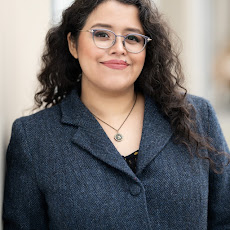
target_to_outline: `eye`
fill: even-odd
[[[106,39],[107,37],[109,39],[110,38],[110,34],[108,32],[104,31],[95,31],[94,34],[95,37],[98,38]]]
[[[140,42],[140,38],[139,37],[141,36],[135,35],[127,35],[126,37],[126,41],[132,43],[139,43]]]

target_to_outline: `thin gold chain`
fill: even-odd
[[[101,119],[94,114],[92,112],[92,115],[105,124],[116,131],[118,133],[121,128],[124,124],[130,115],[134,108],[137,100],[137,93],[135,99],[135,100],[133,105],[130,111],[123,122],[118,129],[116,129]]]

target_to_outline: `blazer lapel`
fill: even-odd
[[[94,117],[81,101],[75,89],[61,104],[62,119],[62,123],[73,126],[76,126],[76,131],[73,136],[71,141],[75,144],[79,146],[100,160],[117,169],[127,174],[133,178],[134,174],[125,161],[113,145],[100,125]],[[72,161],[71,152],[69,158],[74,167],[74,163]]]
[[[71,94],[61,103],[62,123],[67,125],[76,126],[76,131],[73,136],[71,141],[93,155],[100,160],[121,171],[127,174],[133,178],[134,174],[112,143],[100,125],[94,117],[81,101],[76,90],[73,90]],[[168,142],[172,135],[172,131],[169,122],[163,117],[158,108],[152,99],[147,96],[145,98],[145,108],[142,135],[139,151],[137,165],[137,175],[158,155]],[[70,160],[71,162],[71,155]]]
[[[152,99],[147,96],[145,98],[145,107],[143,127],[142,134],[141,142],[139,150],[137,165],[137,175],[141,173],[146,166],[157,156],[169,141],[172,135],[172,132],[170,124],[163,116],[156,105]]]

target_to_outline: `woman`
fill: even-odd
[[[64,12],[61,24],[48,32],[46,43],[46,49],[43,56],[43,67],[39,77],[41,88],[35,97],[38,109],[45,105],[46,109],[30,116],[19,119],[14,123],[11,140],[7,154],[7,169],[4,204],[4,229],[165,229],[230,229],[230,198],[228,194],[230,187],[230,168],[225,166],[228,162],[229,151],[212,108],[206,100],[192,96],[187,96],[180,84],[182,76],[179,59],[172,49],[167,28],[161,20],[156,8],[151,6],[149,0],[77,0]]]

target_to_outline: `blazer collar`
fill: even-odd
[[[171,126],[168,120],[166,120],[162,113],[160,111],[154,100],[147,96],[145,96],[145,107],[142,134],[138,157],[137,166],[137,171],[136,173],[137,175],[142,172],[143,169],[153,160],[157,157],[157,156],[163,149],[169,141],[172,136],[172,131]]]
[[[73,90],[70,95],[67,96],[60,105],[62,115],[61,122],[67,125],[76,126],[77,129],[72,138],[72,142],[96,157],[97,158],[115,168],[127,174],[132,178],[135,176],[134,174],[107,136],[103,129],[95,118],[81,101],[78,95],[76,90]],[[75,169],[77,164],[73,161],[72,153],[67,153],[66,158],[67,156]],[[77,172],[77,168],[75,171]]]
[[[74,90],[65,98],[61,104],[62,119],[61,121],[65,124],[78,127],[72,141],[78,145],[85,149],[96,157],[110,165],[128,174],[133,177],[133,173],[109,139],[100,125],[95,118],[81,101],[76,90]],[[153,100],[147,96],[145,96],[145,108],[142,135],[139,151],[137,165],[137,175],[158,155],[168,142],[172,135],[170,124],[162,115]]]
[[[82,103],[77,92],[77,90],[72,90],[72,91],[63,101],[60,105],[61,107],[62,118],[61,121],[66,124],[83,127],[93,132],[99,129],[101,129],[99,125],[94,117],[90,112],[86,106]]]

